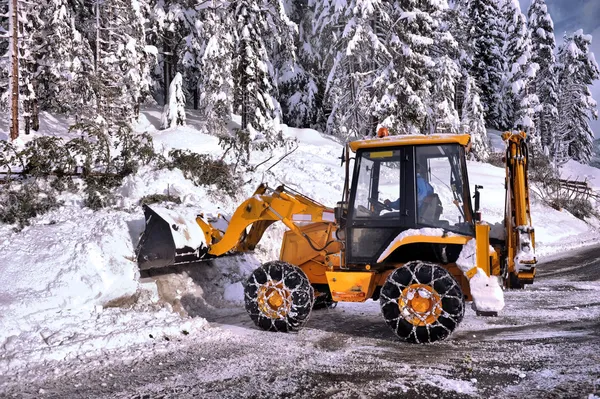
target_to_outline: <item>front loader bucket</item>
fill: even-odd
[[[207,249],[204,234],[196,221],[187,219],[171,210],[163,208],[153,208],[143,205],[146,225],[136,251],[139,270],[146,270],[154,268],[160,268],[178,264],[198,261],[207,255]]]

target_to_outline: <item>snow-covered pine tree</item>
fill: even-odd
[[[39,61],[36,76],[38,90],[39,106],[45,110],[76,115],[81,114],[88,104],[95,103],[92,84],[93,80],[93,53],[88,41],[75,26],[75,19],[70,4],[67,0],[47,0],[40,12],[40,17],[44,22],[44,27],[39,33],[35,50],[36,57]]]
[[[528,10],[528,29],[530,33],[532,45],[531,56],[531,62],[537,64],[539,68],[532,85],[530,85],[531,93],[537,95],[540,105],[535,111],[533,119],[544,150],[549,155],[553,154],[555,147],[555,125],[557,121],[558,111],[557,76],[555,68],[555,40],[553,22],[547,8],[545,0],[533,0]]]
[[[7,12],[8,22],[8,27],[7,34],[9,38],[8,43],[9,77],[8,91],[9,105],[11,120],[9,131],[11,140],[18,138],[19,134],[19,53],[18,49],[19,33],[18,25],[19,5],[17,0],[8,0]]]
[[[430,118],[429,131],[431,133],[438,131],[442,131],[448,133],[457,133],[459,128],[459,118],[458,113],[454,106],[456,84],[460,77],[459,67],[456,64],[449,56],[444,55],[435,59],[435,78],[431,98],[432,113]]]
[[[502,9],[504,20],[504,30],[506,37],[504,48],[504,57],[507,61],[504,81],[508,83],[502,90],[503,98],[497,99],[502,105],[502,122],[506,129],[518,128],[527,132],[534,149],[541,150],[541,141],[533,119],[534,113],[539,103],[537,96],[532,88],[538,65],[531,62],[531,39],[525,16],[521,11],[518,0],[505,0]]]
[[[176,73],[183,72],[183,79],[185,91],[189,93],[197,105],[199,93],[197,90],[199,70],[206,40],[203,33],[202,20],[199,16],[196,8],[200,9],[222,1],[193,2],[186,0],[155,0],[150,17],[151,26],[149,33],[153,44],[160,50],[156,64],[152,74],[154,81],[153,90],[157,98],[161,99],[164,104],[168,103],[169,87]]]
[[[435,59],[447,54],[448,46],[443,45],[454,41],[447,27],[442,25],[443,17],[447,10],[447,2],[427,0],[417,2],[405,0],[385,2],[386,15],[381,18],[382,27],[381,31],[385,33],[385,53],[391,54],[393,60],[381,70],[376,79],[376,92],[383,91],[383,96],[377,96],[379,120],[384,115],[391,117],[392,125],[397,132],[408,133],[425,133],[429,131],[428,120],[431,107],[428,103],[428,99],[432,99],[433,86],[431,82],[435,80],[430,71],[435,70]],[[448,73],[450,64],[442,62],[437,65],[443,66]]]
[[[231,33],[232,21],[231,16],[224,7],[213,3],[211,7],[203,10],[203,31],[207,36],[207,41],[201,61],[201,75],[199,79],[199,107],[205,120],[209,133],[222,137],[228,134],[227,124],[231,119],[233,88],[232,69],[234,38]]]
[[[306,26],[306,40],[299,54],[304,69],[312,71],[312,75],[318,91],[315,99],[317,107],[315,124],[321,131],[327,131],[327,121],[332,109],[332,105],[329,96],[326,96],[329,75],[332,68],[338,52],[336,42],[341,36],[346,18],[340,7],[336,7],[336,0],[308,0],[308,12],[304,14],[305,20],[301,27]]]
[[[161,129],[167,129],[179,126],[183,126],[186,124],[185,103],[185,97],[183,91],[183,79],[181,73],[177,73],[170,84],[168,102],[165,104],[161,119]]]
[[[600,70],[593,54],[589,51],[593,36],[584,34],[582,30],[578,30],[571,35],[565,35],[563,44],[559,47],[558,54],[558,121],[556,129],[557,133],[555,148],[555,161],[559,164],[571,159],[587,163],[591,158],[594,136],[589,124],[590,117],[597,119],[598,113],[596,108],[597,104],[591,95],[590,88],[594,81],[600,78]]]
[[[278,82],[279,100],[282,110],[282,116],[284,123],[296,127],[306,127],[313,126],[317,120],[317,110],[319,102],[319,92],[317,80],[315,62],[316,58],[311,43],[311,38],[313,13],[308,4],[308,0],[287,0],[283,2],[285,11],[291,21],[296,24],[297,34],[288,28],[288,34],[279,46],[279,50],[275,56],[278,60],[274,63],[278,66]],[[293,39],[293,46],[286,44]],[[290,50],[295,50],[293,54]]]
[[[144,25],[145,19],[141,13],[141,4],[139,0],[108,0],[96,5],[97,55],[95,78],[97,86],[96,93],[98,114],[107,121],[109,125],[118,121],[131,122],[137,116],[139,106],[149,92],[149,69],[150,57],[147,53]]]
[[[274,82],[274,70],[269,54],[268,42],[277,32],[272,30],[273,17],[264,3],[272,0],[239,0],[230,4],[230,11],[234,20],[236,47],[234,51],[233,67],[234,75],[234,104],[237,113],[241,114],[242,119],[241,130],[237,132],[235,140],[242,142],[241,148],[245,148],[246,156],[249,157],[250,147],[260,149],[272,148],[283,144],[283,137],[277,125],[278,113],[278,107],[274,98],[275,91]]]
[[[40,35],[43,24],[39,17],[40,11],[40,5],[36,3],[26,2],[21,2],[19,6],[19,63],[20,77],[19,81],[20,99],[22,110],[23,128],[25,134],[29,134],[32,130],[38,130],[39,126],[39,112],[37,94],[38,83],[37,78],[37,74],[39,58],[36,53],[36,48],[35,44]]]
[[[500,93],[503,73],[506,69],[503,64],[505,61],[502,56],[504,36],[502,31],[500,7],[497,0],[470,0],[467,8],[469,40],[473,48],[471,74],[475,79],[481,91],[481,99],[485,112],[486,125],[499,129],[504,129],[501,112],[499,108],[502,105],[498,103],[498,93]]]
[[[467,80],[470,76],[470,72],[472,68],[472,60],[473,50],[469,39],[470,37],[467,11],[468,0],[450,0],[450,7],[445,15],[447,26],[457,44],[457,48],[453,57],[459,68],[460,76],[457,80],[455,91],[454,106],[457,111],[460,118],[462,118],[463,103],[465,98],[465,91],[467,87]]]
[[[325,1],[316,9],[318,13],[316,30],[332,36],[320,38],[321,43],[329,42],[326,57],[333,56],[331,68],[328,72],[325,94],[327,105],[332,108],[327,123],[327,132],[344,138],[370,136],[375,133],[378,116],[386,117],[390,115],[387,105],[379,109],[379,101],[375,100],[376,81],[386,79],[381,75],[389,73],[391,66],[391,55],[379,38],[385,34],[381,24],[389,18],[380,0],[352,0],[344,4],[337,4]],[[331,30],[322,24],[340,24],[340,30]],[[381,82],[381,90],[386,90]]]
[[[457,133],[460,125],[459,113],[456,108],[456,89],[461,79],[460,56],[460,48],[452,33],[452,20],[455,16],[454,12],[448,8],[445,2],[440,2],[438,7],[433,9],[431,15],[435,23],[433,34],[434,41],[431,51],[434,64],[430,74],[433,85],[428,103],[429,114],[428,119],[429,133],[440,132]]]
[[[465,95],[463,103],[461,126],[463,130],[471,135],[472,147],[472,151],[478,159],[484,161],[489,155],[489,148],[487,134],[484,117],[484,110],[480,99],[479,92],[476,82],[473,78],[467,77],[465,83],[466,86],[464,90]]]

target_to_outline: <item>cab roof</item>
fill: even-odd
[[[383,148],[409,145],[446,144],[459,144],[463,146],[467,146],[470,140],[470,135],[466,134],[436,134],[434,135],[400,135],[354,141],[349,143],[350,148],[354,152],[360,149],[364,149]]]

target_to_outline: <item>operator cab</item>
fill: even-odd
[[[429,139],[423,138],[421,142],[430,142],[435,144],[409,145],[413,143],[409,143],[397,145],[356,148],[356,159],[348,202],[348,217],[346,225],[346,232],[348,236],[348,261],[355,263],[372,263],[398,234],[409,229],[440,228],[447,232],[468,236],[474,236],[474,227],[465,159],[465,147],[458,142],[440,142],[434,138]]]

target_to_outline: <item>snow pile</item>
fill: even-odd
[[[477,267],[475,272],[469,280],[470,289],[474,304],[478,311],[489,312],[500,312],[504,307],[504,294],[502,289],[496,276],[488,276],[481,268]],[[456,263],[460,270],[468,277],[476,266],[476,242],[474,238],[468,242],[463,248]]]
[[[0,342],[10,335],[17,334],[24,328],[35,324],[36,315],[49,311],[54,312],[58,309],[91,308],[121,297],[134,295],[138,288],[138,272],[133,257],[133,242],[130,231],[139,229],[135,222],[139,217],[122,212],[96,212],[86,209],[69,209],[69,212],[57,211],[47,214],[33,226],[15,234],[6,228],[2,231],[4,239],[0,246],[0,280],[6,282],[2,288],[0,320],[3,327],[0,331]]]

